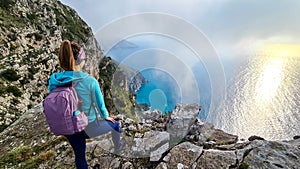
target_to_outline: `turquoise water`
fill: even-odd
[[[157,109],[161,111],[162,113],[166,113],[173,110],[176,104],[180,102],[180,95],[179,97],[180,90],[176,82],[171,76],[164,72],[160,70],[156,69],[148,69],[141,72],[143,76],[147,79],[147,82],[143,84],[139,91],[137,93],[136,102],[146,104],[151,107],[151,110]]]

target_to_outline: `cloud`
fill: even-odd
[[[184,1],[180,0],[145,0],[141,1],[131,0],[124,0],[120,1],[114,0],[105,0],[101,1],[95,0],[80,1],[70,0],[62,0],[62,2],[74,8],[79,14],[92,28],[95,33],[104,26],[122,17],[145,12],[161,12],[179,17],[194,25],[203,32],[216,48],[220,56],[224,59],[228,57],[237,56],[241,57],[251,50],[256,43],[263,43],[271,42],[275,40],[281,43],[299,43],[300,35],[300,22],[298,22],[300,14],[300,1],[296,0],[281,0],[277,1],[269,0],[260,1],[256,0],[243,0],[239,1],[233,0],[188,0]],[[133,27],[154,27],[153,23],[149,23],[144,20],[140,20],[134,25],[130,25]],[[174,27],[172,29],[182,29],[179,27]],[[123,27],[120,27],[118,31],[122,31]],[[170,29],[167,25],[164,29]]]
[[[298,22],[298,16],[300,16],[300,1],[291,0],[287,1],[273,1],[269,0],[259,1],[242,0],[240,1],[229,1],[207,12],[205,16],[201,16],[193,22],[200,27],[199,28],[203,30],[217,47],[219,50],[224,51],[229,50],[228,54],[235,51],[240,47],[248,46],[261,40],[272,39],[275,37],[281,37],[281,41],[289,42],[293,39],[299,39],[300,35],[299,31],[300,27],[300,22]]]

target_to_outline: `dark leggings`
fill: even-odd
[[[107,133],[108,132],[112,131],[112,139],[114,143],[115,148],[120,146],[120,129],[119,124],[116,120],[114,123],[110,122],[111,121],[102,120],[98,122],[96,121],[95,121],[89,124],[85,130],[78,133],[76,133],[72,135],[66,135],[66,137],[70,143],[74,151],[75,157],[76,168],[79,169],[88,169],[88,167],[86,159],[86,139]]]

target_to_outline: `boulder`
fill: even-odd
[[[294,145],[292,145],[286,142],[276,141],[265,141],[259,146],[255,147],[251,149],[244,155],[244,160],[243,158],[242,164],[249,166],[249,169],[264,168],[299,168],[300,164],[300,151],[298,146]]]
[[[147,110],[149,111],[145,111],[142,113],[142,117],[146,120],[150,119],[151,120],[158,120],[162,115],[160,111],[158,110],[152,110],[154,111]]]
[[[197,162],[196,169],[209,169],[224,168],[228,169],[229,168],[236,167],[237,159],[236,155],[234,151],[224,151],[209,149],[211,150],[205,150]]]
[[[189,142],[184,142],[180,144],[171,149],[169,153],[163,158],[163,160],[166,164],[168,168],[179,168],[177,167],[184,168],[191,168],[191,167],[197,160],[200,156],[203,150],[203,147],[200,147]]]
[[[170,137],[168,132],[153,131],[149,131],[144,134],[143,138],[135,138],[134,137],[133,142],[128,154],[129,157],[137,158],[142,157],[151,157],[151,161],[156,161],[160,159],[161,155],[169,149],[169,145]],[[127,143],[130,144],[132,143]]]
[[[238,140],[238,136],[230,134],[227,133],[221,130],[217,129],[213,131],[211,135],[208,139],[214,141],[217,145],[228,144],[232,144],[237,142]]]
[[[254,136],[250,136],[248,139],[249,141],[260,140],[265,140],[265,139],[259,136],[253,135]]]
[[[176,109],[172,111],[167,121],[166,128],[167,128],[167,132],[170,133],[170,136],[172,140],[172,142],[177,143],[181,141],[186,136],[189,131],[190,127],[195,121],[197,119],[200,107],[198,104],[182,105],[184,104],[177,104],[176,107]]]

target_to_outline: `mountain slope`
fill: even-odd
[[[91,28],[79,17],[75,11],[56,0],[1,0],[0,4],[0,53],[1,51],[0,61],[0,131],[7,127],[28,109],[41,102],[44,96],[48,93],[47,86],[47,81],[51,73],[59,70],[58,64],[57,51],[61,41],[67,39],[75,41],[82,45],[86,50],[88,72],[98,78],[99,74],[98,64],[103,56],[102,52],[92,33]]]

